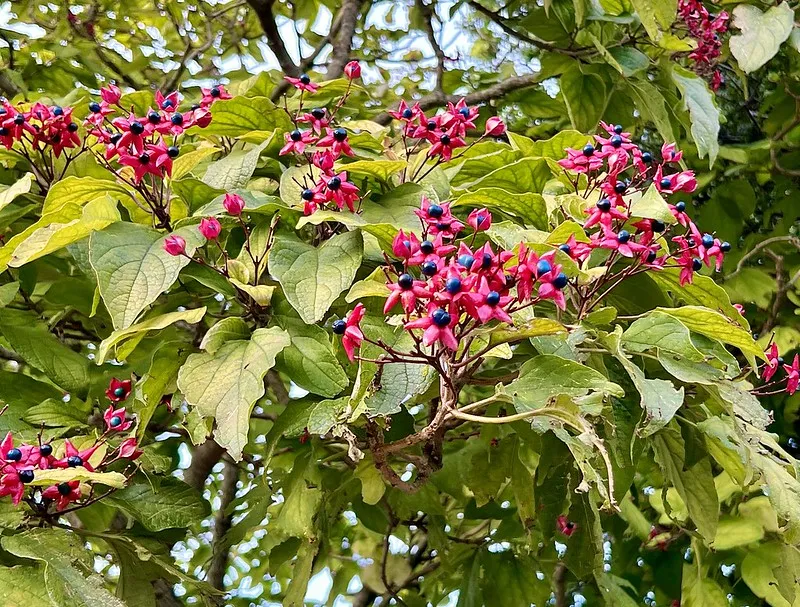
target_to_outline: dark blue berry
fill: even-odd
[[[614,187],[614,191],[618,194],[622,194],[626,191],[627,187],[626,183],[622,181],[618,181],[615,185]]]
[[[437,264],[433,261],[428,261],[422,264],[421,269],[422,273],[427,276],[432,276],[436,274],[438,270]]]
[[[643,152],[642,155],[642,160],[643,162],[648,164],[652,162],[652,154],[649,152]]]
[[[48,444],[44,444],[40,446],[39,451],[40,455],[44,457],[47,457],[51,455],[53,451],[52,445]]]
[[[474,257],[468,254],[462,254],[457,259],[458,263],[467,270],[471,269],[474,262]]]
[[[301,141],[302,137],[302,132],[299,130],[293,130],[290,134],[290,139],[295,142]]]
[[[439,139],[441,144],[444,145],[449,145],[451,141],[450,135],[444,134]]]
[[[97,113],[101,111],[101,106],[98,102],[94,101],[89,104],[89,110],[93,113]]]
[[[402,113],[402,117],[405,119],[411,119],[413,116],[413,111],[409,108],[405,108]]]
[[[17,114],[14,119],[14,123],[17,125],[21,125],[24,124],[25,120],[25,116],[22,114]]]
[[[130,124],[129,128],[131,133],[138,135],[138,134],[142,134],[144,131],[144,126],[138,121],[134,121]]]
[[[183,115],[179,113],[176,113],[171,116],[171,123],[178,126],[182,125],[184,120]]]
[[[347,326],[345,320],[340,319],[332,322],[332,332],[338,335],[344,334]]]
[[[599,200],[596,204],[596,206],[600,211],[607,212],[611,209],[611,201],[608,199],[604,198]]]
[[[77,124],[73,122],[70,122],[67,126],[68,131],[71,132],[77,132],[78,128],[79,128]]]
[[[420,250],[425,254],[432,254],[434,251],[434,244],[430,241],[426,240],[421,242],[420,246]]]
[[[179,155],[180,151],[178,147],[176,146],[170,146],[167,151],[169,157],[171,158],[175,158]]]
[[[32,482],[34,479],[34,470],[21,470],[17,472],[20,481],[25,484]]]
[[[552,267],[548,261],[543,259],[538,261],[536,268],[537,276],[541,276],[551,271]]]
[[[660,184],[661,189],[670,189],[671,187],[671,180],[667,177],[665,177],[661,179]]]
[[[323,108],[315,108],[311,110],[311,114],[315,119],[320,120],[324,118],[325,116],[326,110]]]
[[[7,136],[9,133],[8,129],[4,127],[0,127],[0,136]]]
[[[676,210],[681,213],[685,211],[686,207],[686,206],[685,202],[681,201],[679,201],[675,206]]]
[[[497,291],[492,291],[487,294],[486,299],[486,304],[493,307],[497,305],[500,301],[500,295]]]
[[[692,262],[692,269],[695,271],[699,271],[702,267],[702,261],[698,258],[694,258]]]
[[[720,248],[723,252],[729,252],[731,249],[731,245],[729,242],[725,241],[721,243]]]
[[[120,416],[113,416],[109,421],[109,426],[113,428],[115,428],[121,425],[122,424],[122,420]]]
[[[438,219],[443,216],[444,210],[440,205],[434,204],[429,206],[428,210],[428,214],[430,217]]]
[[[658,220],[651,220],[651,227],[652,231],[656,233],[660,233],[664,231],[666,227],[664,223]]]
[[[60,116],[64,114],[63,109],[59,106],[55,106],[53,110],[53,115],[56,116]]]
[[[148,114],[148,121],[153,124],[157,124],[160,123],[161,119],[161,115],[157,112],[153,111]]]
[[[338,128],[333,131],[333,135],[334,139],[338,142],[344,142],[347,137],[347,131],[342,128]]]
[[[6,455],[6,459],[10,461],[20,461],[22,457],[22,453],[20,449],[14,448],[8,451]]]
[[[461,289],[462,284],[460,278],[454,277],[447,280],[445,284],[446,291],[451,294],[457,294]]]
[[[174,107],[174,103],[171,100],[167,99],[162,102],[161,107],[165,111]]]
[[[583,154],[587,157],[590,157],[594,154],[595,150],[594,146],[590,143],[588,143],[584,146],[583,150]]]
[[[622,138],[618,135],[614,134],[610,139],[610,143],[612,147],[616,148],[620,148],[623,142]]]
[[[646,263],[650,263],[654,262],[657,256],[657,255],[656,251],[650,250],[652,251],[649,251],[646,258]]]
[[[481,266],[483,269],[487,269],[491,267],[493,262],[493,257],[492,255],[488,253],[484,253],[482,258],[482,262]]]
[[[449,314],[443,308],[438,308],[432,313],[431,317],[433,321],[437,326],[442,327],[449,325],[451,318]]]
[[[617,135],[621,135],[623,131],[623,129],[622,125],[616,125],[613,130]]]
[[[568,283],[568,277],[564,272],[560,272],[556,278],[552,281],[553,286],[558,289],[562,289],[566,287]]]
[[[778,364],[783,365],[785,361],[784,361],[783,357],[780,357],[780,355],[777,359]]]
[[[442,232],[446,232],[450,230],[451,226],[452,225],[448,222],[438,222],[436,225],[438,231]]]
[[[327,186],[329,190],[335,191],[339,189],[341,185],[341,180],[338,176],[334,176],[327,182]]]
[[[216,86],[212,87],[210,91],[210,95],[215,98],[219,97],[221,93],[220,89]]]
[[[140,155],[138,159],[140,163],[144,165],[149,163],[150,162],[150,158],[149,154],[145,153],[144,153]]]
[[[67,463],[69,467],[77,467],[83,465],[83,460],[80,456],[74,455],[76,456],[71,456],[67,458]]]
[[[469,108],[465,107],[459,109],[459,114],[466,118],[468,117],[470,113]]]
[[[402,289],[407,290],[412,289],[414,281],[413,276],[407,273],[403,273],[405,274],[400,275],[398,280],[398,284]]]
[[[504,278],[505,278],[505,285],[507,289],[510,289],[514,287],[516,283],[516,277],[510,274],[506,274]]]
[[[122,136],[122,134],[120,133],[116,133],[110,137],[110,142],[115,145],[118,143]]]
[[[69,496],[72,490],[69,484],[70,483],[65,482],[64,483],[60,483],[57,487],[59,494],[63,496]]]
[[[190,107],[191,110],[194,111],[198,109],[200,109],[200,105],[196,103],[194,105],[193,103]]]
[[[630,239],[630,233],[626,230],[623,229],[618,233],[617,238],[618,242],[622,244],[627,243]]]
[[[703,234],[701,241],[703,246],[706,248],[708,248],[712,247],[714,243],[714,239],[712,235],[705,233],[707,234]]]
[[[571,249],[570,245],[566,244],[563,244],[559,246],[559,250],[563,252],[568,255],[571,253]]]
[[[437,122],[433,120],[429,120],[426,125],[427,129],[427,130],[432,131],[436,129],[437,127]]]
[[[403,242],[403,246],[408,250],[410,251],[411,249],[411,241],[409,240],[404,240]]]
[[[313,200],[314,196],[314,192],[310,189],[304,189],[301,194],[302,199],[308,201],[309,201]]]

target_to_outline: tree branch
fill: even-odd
[[[471,105],[483,103],[500,98],[510,93],[539,83],[542,79],[542,74],[530,74],[521,76],[509,78],[489,87],[469,94],[464,97],[466,103]],[[440,91],[434,91],[418,100],[420,107],[423,111],[434,107],[443,105],[448,102],[456,102],[462,97],[454,95],[447,95]],[[390,123],[392,119],[390,115],[384,112],[372,119],[383,126]]]
[[[192,461],[190,465],[184,472],[184,481],[189,485],[199,491],[203,490],[206,481],[212,469],[220,459],[224,453],[224,449],[216,443],[213,439],[209,438],[203,443],[196,447],[192,455]]]
[[[252,7],[258,17],[267,40],[267,44],[275,56],[284,74],[294,77],[297,77],[300,73],[298,66],[295,64],[288,52],[281,36],[272,10],[274,0],[248,0],[248,4]]]
[[[443,92],[443,81],[445,70],[445,63],[446,57],[436,38],[433,26],[433,20],[435,13],[432,5],[426,5],[424,0],[416,0],[416,4],[424,19],[426,33],[435,55],[437,62],[435,86],[435,90]]]
[[[350,55],[353,38],[361,7],[365,0],[344,0],[340,11],[341,17],[337,35],[333,43],[333,48],[331,57],[328,63],[326,76],[329,80],[337,78],[342,75],[345,65],[350,59]]]
[[[227,511],[236,494],[236,486],[239,478],[237,466],[231,461],[226,458],[223,474],[219,508],[216,513],[214,522],[212,547],[213,553],[211,564],[207,573],[206,581],[218,590],[224,590],[224,575],[228,565],[229,555],[229,550],[225,543],[225,536],[231,527],[231,515]]]

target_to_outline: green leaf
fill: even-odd
[[[286,537],[314,538],[316,534],[314,523],[314,518],[322,501],[322,492],[319,486],[319,471],[310,450],[299,455],[295,460],[293,468],[282,484],[282,488],[285,499],[278,514],[273,520],[276,532]]]
[[[437,378],[437,374],[431,366],[407,363],[390,363],[384,365],[380,378],[379,386],[368,397],[365,401],[370,415],[389,415],[399,412],[403,404],[411,404],[413,398],[427,390]]]
[[[349,379],[337,359],[328,332],[316,325],[306,325],[285,300],[279,300],[275,305],[273,318],[278,325],[288,333],[291,343],[279,354],[278,363],[294,383],[311,392],[329,398],[335,397],[349,385]]]
[[[346,295],[345,300],[348,304],[360,299],[368,297],[380,297],[385,299],[390,293],[387,284],[387,278],[382,268],[378,267],[366,278],[360,281],[354,283]]]
[[[755,466],[762,471],[763,481],[768,486],[768,496],[773,508],[781,519],[786,522],[786,528],[783,532],[786,541],[796,544],[800,539],[800,481],[780,463],[769,456],[757,455],[754,459]]]
[[[477,191],[484,188],[495,188],[504,190],[508,192],[525,194],[542,192],[546,183],[551,177],[551,172],[546,160],[541,158],[524,158],[500,167],[472,182],[464,184],[458,188],[473,191]]]
[[[676,0],[668,0],[664,1],[656,0],[632,0],[633,6],[650,38],[654,41],[658,42],[662,36],[662,31],[668,31],[675,19],[677,10],[677,4]]]
[[[165,328],[177,322],[183,322],[189,324],[196,324],[202,319],[206,312],[206,306],[192,310],[177,311],[153,317],[132,325],[124,329],[114,331],[99,345],[96,356],[96,364],[100,365],[104,363],[112,349],[117,360],[124,360],[127,356],[120,358],[121,344],[133,339],[137,344],[150,331],[157,331]],[[129,354],[132,349],[125,345],[125,355]]]
[[[33,486],[48,486],[76,480],[80,481],[100,484],[119,489],[125,486],[126,482],[126,477],[122,474],[118,472],[91,472],[83,468],[69,468],[65,469],[58,469],[36,470],[34,478],[29,484]]]
[[[626,46],[611,47],[608,52],[615,61],[620,71],[624,76],[629,78],[640,72],[646,71],[650,65],[650,59],[643,53],[634,47]]]
[[[56,182],[48,191],[42,210],[42,216],[61,210],[69,205],[77,205],[82,206],[91,201],[109,196],[114,200],[131,199],[131,194],[125,186],[113,180],[99,179],[92,177],[80,177],[70,176]]]
[[[19,557],[44,562],[44,585],[53,605],[76,607],[124,607],[126,606],[103,586],[102,578],[93,574],[81,542],[76,535],[61,529],[50,529],[40,528],[1,538],[4,549]]]
[[[719,520],[716,537],[714,540],[712,546],[714,550],[728,550],[760,541],[764,536],[764,529],[758,521],[742,518],[726,517]]]
[[[525,155],[548,158],[558,160],[564,158],[566,148],[580,148],[587,143],[587,136],[579,131],[571,130],[562,130],[552,137],[548,139],[534,141],[530,147],[529,152]]]
[[[13,567],[2,566],[0,570],[0,603],[7,607],[54,607],[46,590],[42,569],[38,567],[17,566]]]
[[[544,354],[532,358],[521,367],[519,377],[506,387],[505,391],[513,397],[515,408],[520,412],[538,409],[544,406],[553,398],[560,395],[575,397],[583,396],[592,391],[619,397],[624,395],[622,388],[609,380],[597,371],[579,363],[554,355]]]
[[[779,587],[779,583],[775,573],[782,565],[781,559],[782,543],[775,541],[759,545],[748,552],[742,563],[741,569],[742,579],[756,596],[767,600],[768,604],[774,607],[791,607],[792,605],[787,599],[783,597]]]
[[[736,59],[741,70],[748,74],[756,70],[764,65],[777,54],[782,43],[788,39],[794,26],[794,12],[788,3],[782,3],[771,7],[763,13],[757,6],[745,4],[737,5],[733,10],[733,16],[732,27],[738,28],[742,33],[731,36],[729,41],[730,51]]]
[[[567,333],[567,329],[562,324],[555,320],[543,317],[538,317],[524,322],[520,322],[514,325],[502,325],[499,327],[492,327],[489,331],[489,343],[494,346],[509,343],[515,343],[523,340],[542,336],[555,335]]]
[[[668,142],[676,141],[665,97],[659,88],[647,80],[637,80],[629,81],[629,91],[634,104],[642,113],[644,118],[650,120],[656,127],[662,138]],[[619,47],[620,52],[629,47]]]
[[[750,468],[751,463],[747,448],[741,444],[740,438],[731,418],[727,417],[712,416],[697,424],[697,428],[705,435],[705,442],[709,453],[720,466],[738,483],[743,486],[751,481],[748,477],[752,475]],[[718,530],[717,537],[723,536]]]
[[[537,228],[543,230],[548,228],[546,200],[539,194],[533,193],[514,193],[498,188],[480,188],[480,189],[460,195],[453,203],[453,208],[461,206],[468,206],[476,208],[485,207],[492,211],[510,214]]]
[[[114,493],[106,498],[110,503],[127,513],[151,531],[160,531],[172,528],[185,528],[208,516],[210,508],[199,492],[183,482],[171,477],[155,478],[151,477],[147,483],[135,484]]]
[[[46,325],[38,321],[35,315],[11,309],[2,309],[0,313],[0,331],[14,350],[29,364],[43,373],[52,381],[66,390],[84,396],[86,392],[89,379],[88,370],[88,359],[65,345],[48,330]]]
[[[714,580],[701,570],[699,560],[692,564],[684,564],[683,569],[681,600],[681,607],[726,607],[730,604],[723,589]]]
[[[173,181],[178,180],[187,175],[200,163],[208,157],[219,151],[219,148],[211,146],[212,147],[202,147],[184,154],[180,154],[173,162],[171,178]]]
[[[163,342],[153,354],[148,371],[136,384],[134,390],[134,411],[137,416],[137,437],[140,444],[146,433],[148,425],[157,408],[161,404],[163,396],[174,393],[179,369],[185,362],[189,354],[189,348],[184,344],[169,342]]]
[[[465,566],[466,574],[462,576],[462,580],[458,595],[458,602],[456,607],[482,607],[484,604],[481,588],[481,551],[476,550],[473,554],[467,566]]]
[[[371,160],[360,160],[341,165],[337,168],[346,171],[350,174],[364,175],[383,182],[388,182],[391,176],[405,168],[408,164],[404,161],[398,160]]]
[[[291,580],[288,585],[286,594],[281,604],[287,607],[302,607],[306,604],[304,600],[312,572],[315,558],[319,549],[319,542],[304,541],[297,550],[292,572]]]
[[[21,195],[29,193],[34,177],[32,173],[25,173],[22,177],[13,184],[0,191],[0,210],[2,209],[12,202]]]
[[[208,353],[193,353],[179,372],[178,385],[188,403],[198,408],[202,415],[214,417],[217,423],[215,434],[216,440],[238,461],[247,442],[250,413],[256,401],[264,395],[265,389],[263,379],[268,370],[274,366],[277,354],[290,344],[290,337],[286,332],[276,327],[255,330],[250,339],[228,341],[212,354]]]
[[[684,109],[689,112],[691,124],[691,133],[701,159],[708,155],[710,168],[713,165],[719,150],[718,138],[720,127],[720,112],[706,82],[695,74],[677,65],[673,65],[672,70],[673,80],[681,93]]]
[[[203,136],[210,135],[219,135],[236,137],[252,131],[272,131],[283,132],[292,130],[292,124],[283,108],[279,108],[266,97],[244,97],[238,96],[228,100],[224,100],[214,103],[211,109],[212,121],[206,128],[195,131]]]
[[[361,481],[362,490],[361,490],[363,502],[370,505],[378,504],[386,491],[386,486],[381,473],[376,467],[374,462],[371,457],[365,457],[359,464],[353,474]]]
[[[165,236],[141,225],[117,223],[92,234],[89,241],[89,261],[96,274],[101,296],[112,319],[115,329],[124,329],[132,325],[144,309],[152,303],[175,282],[181,269],[190,262],[186,257],[169,255],[163,248]],[[186,240],[186,254],[192,255],[196,247],[201,245],[204,241],[196,226],[188,226],[175,232]]]
[[[77,398],[66,405],[61,399],[50,398],[37,405],[28,408],[21,417],[33,427],[65,428],[73,428],[87,425],[90,412],[77,405]]]
[[[653,183],[641,197],[634,198],[631,203],[630,210],[630,216],[640,218],[655,219],[667,224],[672,224],[676,221],[663,197],[656,188]]]
[[[0,286],[0,309],[5,307],[14,300],[19,290],[19,281],[15,281]]]
[[[594,74],[584,74],[576,67],[565,73],[559,81],[562,94],[572,126],[579,131],[584,132],[593,131],[602,117],[608,102],[608,96],[604,82],[600,77]]]
[[[3,405],[8,407],[4,415],[0,416],[0,432],[11,432],[18,433],[28,430],[33,430],[30,435],[35,438],[36,432],[28,424],[22,421],[23,416],[29,408],[49,399],[56,399],[60,401],[64,392],[52,385],[37,381],[29,376],[21,373],[0,371],[0,401]]]
[[[259,145],[247,151],[241,150],[234,151],[223,158],[212,163],[208,167],[203,177],[203,182],[213,188],[228,191],[239,188],[244,188],[252,176],[257,166],[260,155],[270,141],[265,141]]]
[[[360,232],[346,232],[335,236],[318,248],[309,245],[292,236],[277,235],[269,257],[269,271],[280,283],[287,299],[306,324],[318,323],[325,315],[331,305],[345,289],[350,286],[361,263],[363,251],[363,242]]]
[[[214,354],[220,347],[229,341],[234,340],[238,340],[249,339],[251,332],[246,322],[240,318],[236,317],[230,317],[221,320],[208,330],[204,336],[199,347],[210,354]]]

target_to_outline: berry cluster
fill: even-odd
[[[384,306],[385,315],[399,305],[405,317],[404,325],[416,342],[428,346],[440,345],[451,352],[457,350],[459,342],[480,326],[494,320],[512,324],[511,314],[542,301],[551,300],[560,310],[566,306],[563,290],[570,281],[555,259],[556,250],[552,249],[540,255],[522,244],[516,252],[504,250],[495,251],[488,241],[477,248],[474,243],[478,234],[492,227],[492,215],[485,209],[475,209],[466,219],[473,232],[468,245],[465,238],[456,243],[466,226],[453,215],[450,203],[434,203],[423,197],[421,207],[416,212],[422,224],[421,236],[401,230],[393,240],[392,250],[399,263],[391,263],[384,268],[390,293]],[[343,335],[343,345],[350,359],[354,360],[354,351],[365,339],[358,325],[364,314],[364,308],[360,305],[345,319],[334,323],[333,332]],[[423,331],[421,338],[415,334],[416,329]],[[508,264],[515,257],[516,263]]]
[[[173,160],[180,154],[175,138],[193,126],[207,127],[211,120],[210,106],[217,100],[232,98],[221,85],[202,89],[202,100],[185,112],[179,111],[180,98],[176,91],[165,96],[159,90],[155,96],[156,109],[150,108],[143,117],[136,116],[132,108],[127,110],[121,106],[121,91],[117,86],[111,85],[101,90],[101,100],[89,103],[89,115],[85,122],[89,134],[105,145],[105,154],[98,157],[104,165],[113,170],[109,162],[116,158],[119,164],[133,168],[133,182],[138,185],[147,174],[160,178],[171,175]]]
[[[687,26],[689,34],[697,43],[697,47],[689,53],[688,57],[695,62],[695,69],[699,74],[710,78],[711,88],[716,91],[724,81],[721,72],[716,67],[716,60],[720,57],[722,44],[721,35],[727,31],[727,23],[729,16],[727,12],[721,11],[716,15],[710,14],[700,0],[678,0],[678,14]]]
[[[585,211],[588,217],[582,227],[590,232],[588,242],[581,242],[572,237],[561,249],[576,261],[583,264],[594,249],[606,249],[624,257],[633,259],[641,269],[659,270],[664,267],[680,267],[680,284],[691,283],[693,276],[705,265],[720,269],[726,252],[730,251],[731,245],[707,233],[702,233],[686,213],[686,203],[681,201],[668,205],[675,222],[686,230],[684,234],[674,236],[672,240],[678,247],[671,253],[660,238],[673,227],[657,219],[644,219],[630,224],[632,195],[642,195],[652,184],[660,195],[671,195],[679,192],[690,193],[696,189],[697,183],[692,171],[672,170],[683,157],[673,144],[664,144],[661,149],[661,162],[657,163],[650,152],[642,151],[620,125],[601,123],[608,136],[596,135],[594,143],[588,143],[581,149],[566,149],[567,157],[558,163],[570,172],[588,176],[585,195],[599,189],[603,195],[593,208]],[[575,179],[574,185],[577,194],[579,179]]]
[[[48,442],[41,442],[41,437],[37,444],[22,443],[17,446],[11,431],[7,434],[0,444],[0,497],[11,496],[14,505],[19,504],[25,497],[28,486],[36,479],[37,471],[53,469],[83,468],[91,472],[104,470],[110,465],[121,460],[133,461],[141,455],[135,437],[128,437],[115,446],[108,449],[100,462],[92,463],[92,458],[101,446],[107,444],[110,436],[129,431],[135,422],[127,417],[125,407],[114,408],[116,404],[127,399],[131,391],[131,380],[120,381],[114,378],[105,392],[111,403],[103,415],[105,430],[88,448],[78,449],[69,438],[58,448]],[[77,479],[53,485],[42,490],[33,487],[26,500],[36,512],[47,513],[52,505],[60,512],[68,508],[70,504],[91,496],[93,488]]]
[[[27,112],[15,107],[4,99],[0,108],[0,141],[8,150],[17,145],[27,153],[42,155],[51,152],[58,158],[63,151],[80,147],[82,141],[78,135],[78,125],[72,118],[72,108],[63,108],[59,106],[48,106],[38,102],[33,104]]]

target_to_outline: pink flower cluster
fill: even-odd
[[[35,480],[37,471],[53,469],[83,468],[91,472],[104,469],[112,463],[123,459],[133,461],[141,455],[135,436],[126,438],[117,446],[108,450],[100,463],[93,465],[90,460],[111,434],[127,432],[133,425],[133,420],[127,419],[125,407],[116,408],[111,403],[104,414],[105,433],[88,448],[79,449],[68,439],[64,441],[63,447],[56,451],[50,443],[27,444],[23,443],[16,446],[13,435],[10,431],[0,443],[0,497],[11,496],[14,505],[19,504],[25,497],[27,486]],[[65,510],[71,503],[80,501],[89,490],[83,491],[83,483],[77,480],[60,483],[49,487],[38,493],[31,491],[30,499],[47,507],[53,502],[57,511]],[[121,381],[114,378],[105,392],[112,403],[117,403],[129,396],[131,385],[130,380]]]
[[[450,204],[432,202],[423,197],[420,209],[416,211],[422,224],[421,237],[412,232],[400,231],[393,241],[392,251],[403,267],[400,271],[392,264],[384,268],[388,276],[394,275],[387,285],[390,292],[383,308],[386,315],[399,306],[405,317],[404,327],[418,340],[415,331],[422,330],[421,343],[428,347],[438,344],[451,351],[457,350],[459,341],[476,328],[493,320],[513,324],[512,313],[545,300],[550,300],[562,310],[566,305],[563,290],[568,285],[568,277],[555,260],[556,250],[552,249],[541,255],[521,244],[517,252],[496,249],[488,242],[474,249],[475,235],[491,227],[492,217],[486,209],[475,209],[466,220],[472,231],[471,242],[454,243],[466,226],[453,215]],[[333,331],[343,335],[343,344],[349,358],[354,359],[354,351],[364,338],[358,325],[364,313],[362,305],[348,315],[347,320],[334,322]]]
[[[777,346],[774,341],[766,351],[767,362],[763,366],[761,370],[762,379],[768,383],[758,388],[761,394],[772,394],[784,391],[792,396],[800,387],[800,356],[795,355],[791,365],[785,364],[783,359],[779,354]],[[786,375],[781,379],[773,381],[773,378],[780,369],[784,371]],[[765,388],[774,390],[770,392],[763,392]],[[785,382],[785,384],[782,388],[777,386]]]
[[[144,116],[137,116],[132,108],[128,109],[121,106],[122,92],[114,85],[101,89],[101,100],[89,103],[89,115],[85,122],[89,134],[105,145],[104,160],[108,162],[116,158],[120,165],[132,167],[134,174],[134,182],[138,184],[148,174],[161,178],[171,175],[173,162],[180,152],[174,138],[193,126],[204,128],[212,121],[210,107],[215,101],[232,98],[222,85],[201,89],[202,97],[200,103],[183,112],[179,109],[180,97],[176,91],[165,95],[158,91],[155,96],[156,109],[149,108]]]
[[[581,149],[566,149],[567,157],[558,163],[568,171],[587,175],[593,188],[599,189],[603,196],[593,208],[585,211],[588,217],[583,226],[588,232],[592,227],[588,242],[580,242],[574,236],[560,248],[577,262],[584,262],[594,249],[607,249],[627,258],[635,259],[646,268],[656,270],[666,267],[680,267],[680,284],[692,283],[693,275],[705,265],[720,269],[726,252],[731,249],[731,245],[707,233],[702,233],[686,213],[686,204],[682,201],[668,205],[677,224],[686,229],[685,234],[674,236],[671,240],[678,246],[674,252],[663,252],[657,236],[669,230],[665,223],[652,219],[644,219],[630,224],[630,194],[645,192],[652,184],[661,195],[669,195],[680,192],[691,193],[696,189],[697,183],[693,171],[672,170],[683,157],[673,144],[664,144],[661,149],[661,163],[656,163],[650,153],[642,151],[620,125],[611,125],[600,122],[607,135],[595,135],[596,144],[588,143]]]
[[[48,106],[38,102],[33,104],[28,111],[20,110],[5,99],[0,106],[0,141],[8,150],[18,143],[34,152],[41,153],[51,150],[57,158],[66,149],[78,148],[82,144],[78,133],[78,125],[72,118],[73,109],[69,107]]]
[[[710,77],[711,88],[716,91],[724,81],[721,72],[715,68],[716,62],[721,53],[722,42],[721,37],[727,30],[728,13],[722,10],[715,16],[711,15],[700,0],[678,0],[678,14],[687,26],[690,36],[696,40],[698,46],[687,55],[695,62],[695,69],[699,74]]]
[[[438,157],[444,162],[452,159],[453,151],[466,146],[466,131],[476,129],[475,121],[478,117],[479,111],[477,107],[469,107],[463,98],[455,104],[449,102],[445,112],[427,117],[418,104],[410,106],[402,99],[397,110],[388,112],[392,117],[403,122],[403,137],[407,138],[427,141],[430,145],[427,152],[428,157]],[[486,122],[485,132],[482,137],[492,136],[497,137],[505,134],[505,126],[501,119],[492,116]]]

